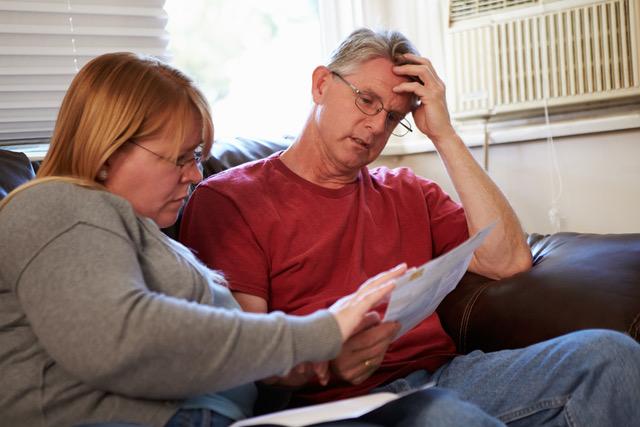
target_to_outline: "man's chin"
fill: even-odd
[[[375,160],[379,156],[372,152],[371,148],[364,148],[361,147],[351,150],[344,154],[344,164],[354,169],[359,169],[369,164]]]

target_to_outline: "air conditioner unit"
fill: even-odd
[[[566,107],[579,108],[597,103],[625,103],[640,99],[640,0],[589,1],[579,0],[523,0],[519,1],[483,0],[452,0],[450,4],[450,22],[448,34],[448,48],[449,90],[453,91],[450,104],[453,117],[460,120],[534,111],[546,106],[552,108]]]

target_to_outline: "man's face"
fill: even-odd
[[[393,64],[386,59],[376,58],[363,63],[352,73],[343,75],[344,81],[337,76],[330,73],[324,77],[324,85],[318,93],[314,93],[316,105],[314,118],[320,138],[320,149],[324,158],[334,168],[347,174],[352,174],[376,159],[386,144],[395,126],[388,124],[388,111],[392,111],[394,115],[402,117],[411,110],[411,99],[409,95],[393,93],[392,88],[406,81],[406,78],[394,74],[392,70]],[[385,109],[374,115],[366,115],[356,105],[356,94],[350,84],[356,88],[369,99],[379,99]]]

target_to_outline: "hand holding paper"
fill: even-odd
[[[466,271],[471,260],[474,250],[478,248],[496,224],[493,223],[451,251],[416,268],[408,270],[404,275],[397,279],[395,288],[391,294],[386,313],[383,321],[399,321],[402,326],[395,339],[397,339],[434,312],[446,295],[453,290]]]

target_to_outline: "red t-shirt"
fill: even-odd
[[[194,250],[200,259],[211,267],[223,271],[232,290],[255,295],[267,300],[269,309],[295,314],[306,314],[329,306],[341,297],[354,291],[367,279],[402,262],[417,266],[454,248],[469,236],[463,208],[450,199],[435,183],[415,175],[409,169],[363,168],[355,182],[338,189],[327,189],[308,182],[291,171],[280,161],[279,154],[225,171],[211,177],[198,186],[185,209],[180,232],[180,241]],[[304,401],[319,402],[362,394],[377,386],[419,369],[433,371],[456,354],[455,344],[442,328],[438,317],[435,313],[390,346],[381,366],[368,380],[357,386],[337,381],[327,387],[309,386],[296,396]]]

